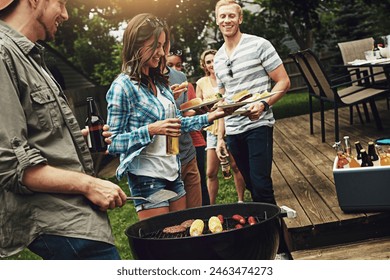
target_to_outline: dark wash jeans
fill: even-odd
[[[273,127],[266,126],[262,126],[237,135],[227,135],[226,140],[230,152],[231,152],[242,175],[246,183],[246,187],[251,193],[253,201],[276,204],[273,189],[271,176],[273,145]]]
[[[108,243],[84,239],[44,234],[37,237],[28,247],[29,250],[46,260],[120,260],[120,256],[115,246]]]

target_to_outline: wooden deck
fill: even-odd
[[[297,211],[297,218],[293,219],[284,218],[284,236],[293,259],[371,259],[370,251],[364,249],[365,243],[367,248],[377,244],[375,258],[380,259],[388,259],[390,252],[390,221],[390,213],[362,213],[346,214],[340,209],[337,198],[332,169],[335,153],[332,147],[334,143],[334,132],[333,109],[325,112],[326,143],[321,142],[319,113],[314,113],[314,135],[309,134],[309,116],[305,115],[285,119],[277,120],[274,132],[274,164],[272,173],[276,198],[278,205],[285,205]],[[349,125],[349,108],[341,108],[340,113],[340,139],[345,135],[349,135],[352,143],[359,140],[365,148],[368,142],[381,137],[390,136],[390,112],[387,108],[385,100],[377,102],[378,110],[382,120],[384,129],[382,131],[378,131],[373,120],[369,123],[361,124],[354,109],[354,125]]]

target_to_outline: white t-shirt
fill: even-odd
[[[178,177],[179,167],[178,160],[178,156],[174,155],[166,155],[166,135],[155,135],[151,143],[136,157],[134,159],[129,165],[129,172],[135,175],[142,176],[146,176],[174,181]],[[172,104],[169,99],[165,98],[160,92],[157,87],[157,96],[158,100],[162,103],[166,112],[170,104]]]
[[[275,49],[269,41],[263,38],[257,36],[246,34],[242,34],[241,40],[234,50],[230,57],[226,53],[225,48],[225,44],[219,49],[214,58],[214,68],[217,78],[219,88],[224,88],[227,101],[231,101],[231,97],[235,94],[243,90],[247,90],[251,93],[261,93],[265,91],[270,91],[271,87],[271,78],[267,75],[283,63]],[[227,135],[239,134],[264,125],[273,126],[275,122],[273,115],[272,110],[267,111],[269,112],[263,114],[259,120],[251,121],[248,117],[242,116],[230,116],[225,118],[225,129]],[[230,69],[233,77],[229,75]]]

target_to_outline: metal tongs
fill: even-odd
[[[127,200],[133,200],[137,199],[138,200],[143,200],[152,203],[159,203],[165,201],[166,201],[177,196],[177,193],[174,192],[169,190],[162,189],[145,198],[143,197],[133,196],[127,197]]]

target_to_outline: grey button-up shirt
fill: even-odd
[[[113,243],[113,239],[108,219],[107,214],[100,211],[93,210],[84,196],[80,195],[58,194],[33,192],[23,185],[21,181],[24,171],[27,167],[39,164],[47,164],[59,168],[93,174],[93,162],[76,119],[69,107],[65,96],[54,80],[49,75],[43,60],[43,47],[30,41],[26,37],[12,29],[0,19],[0,95],[1,99],[0,118],[0,257],[8,256],[19,252],[35,239],[39,234],[50,234],[89,239]]]

